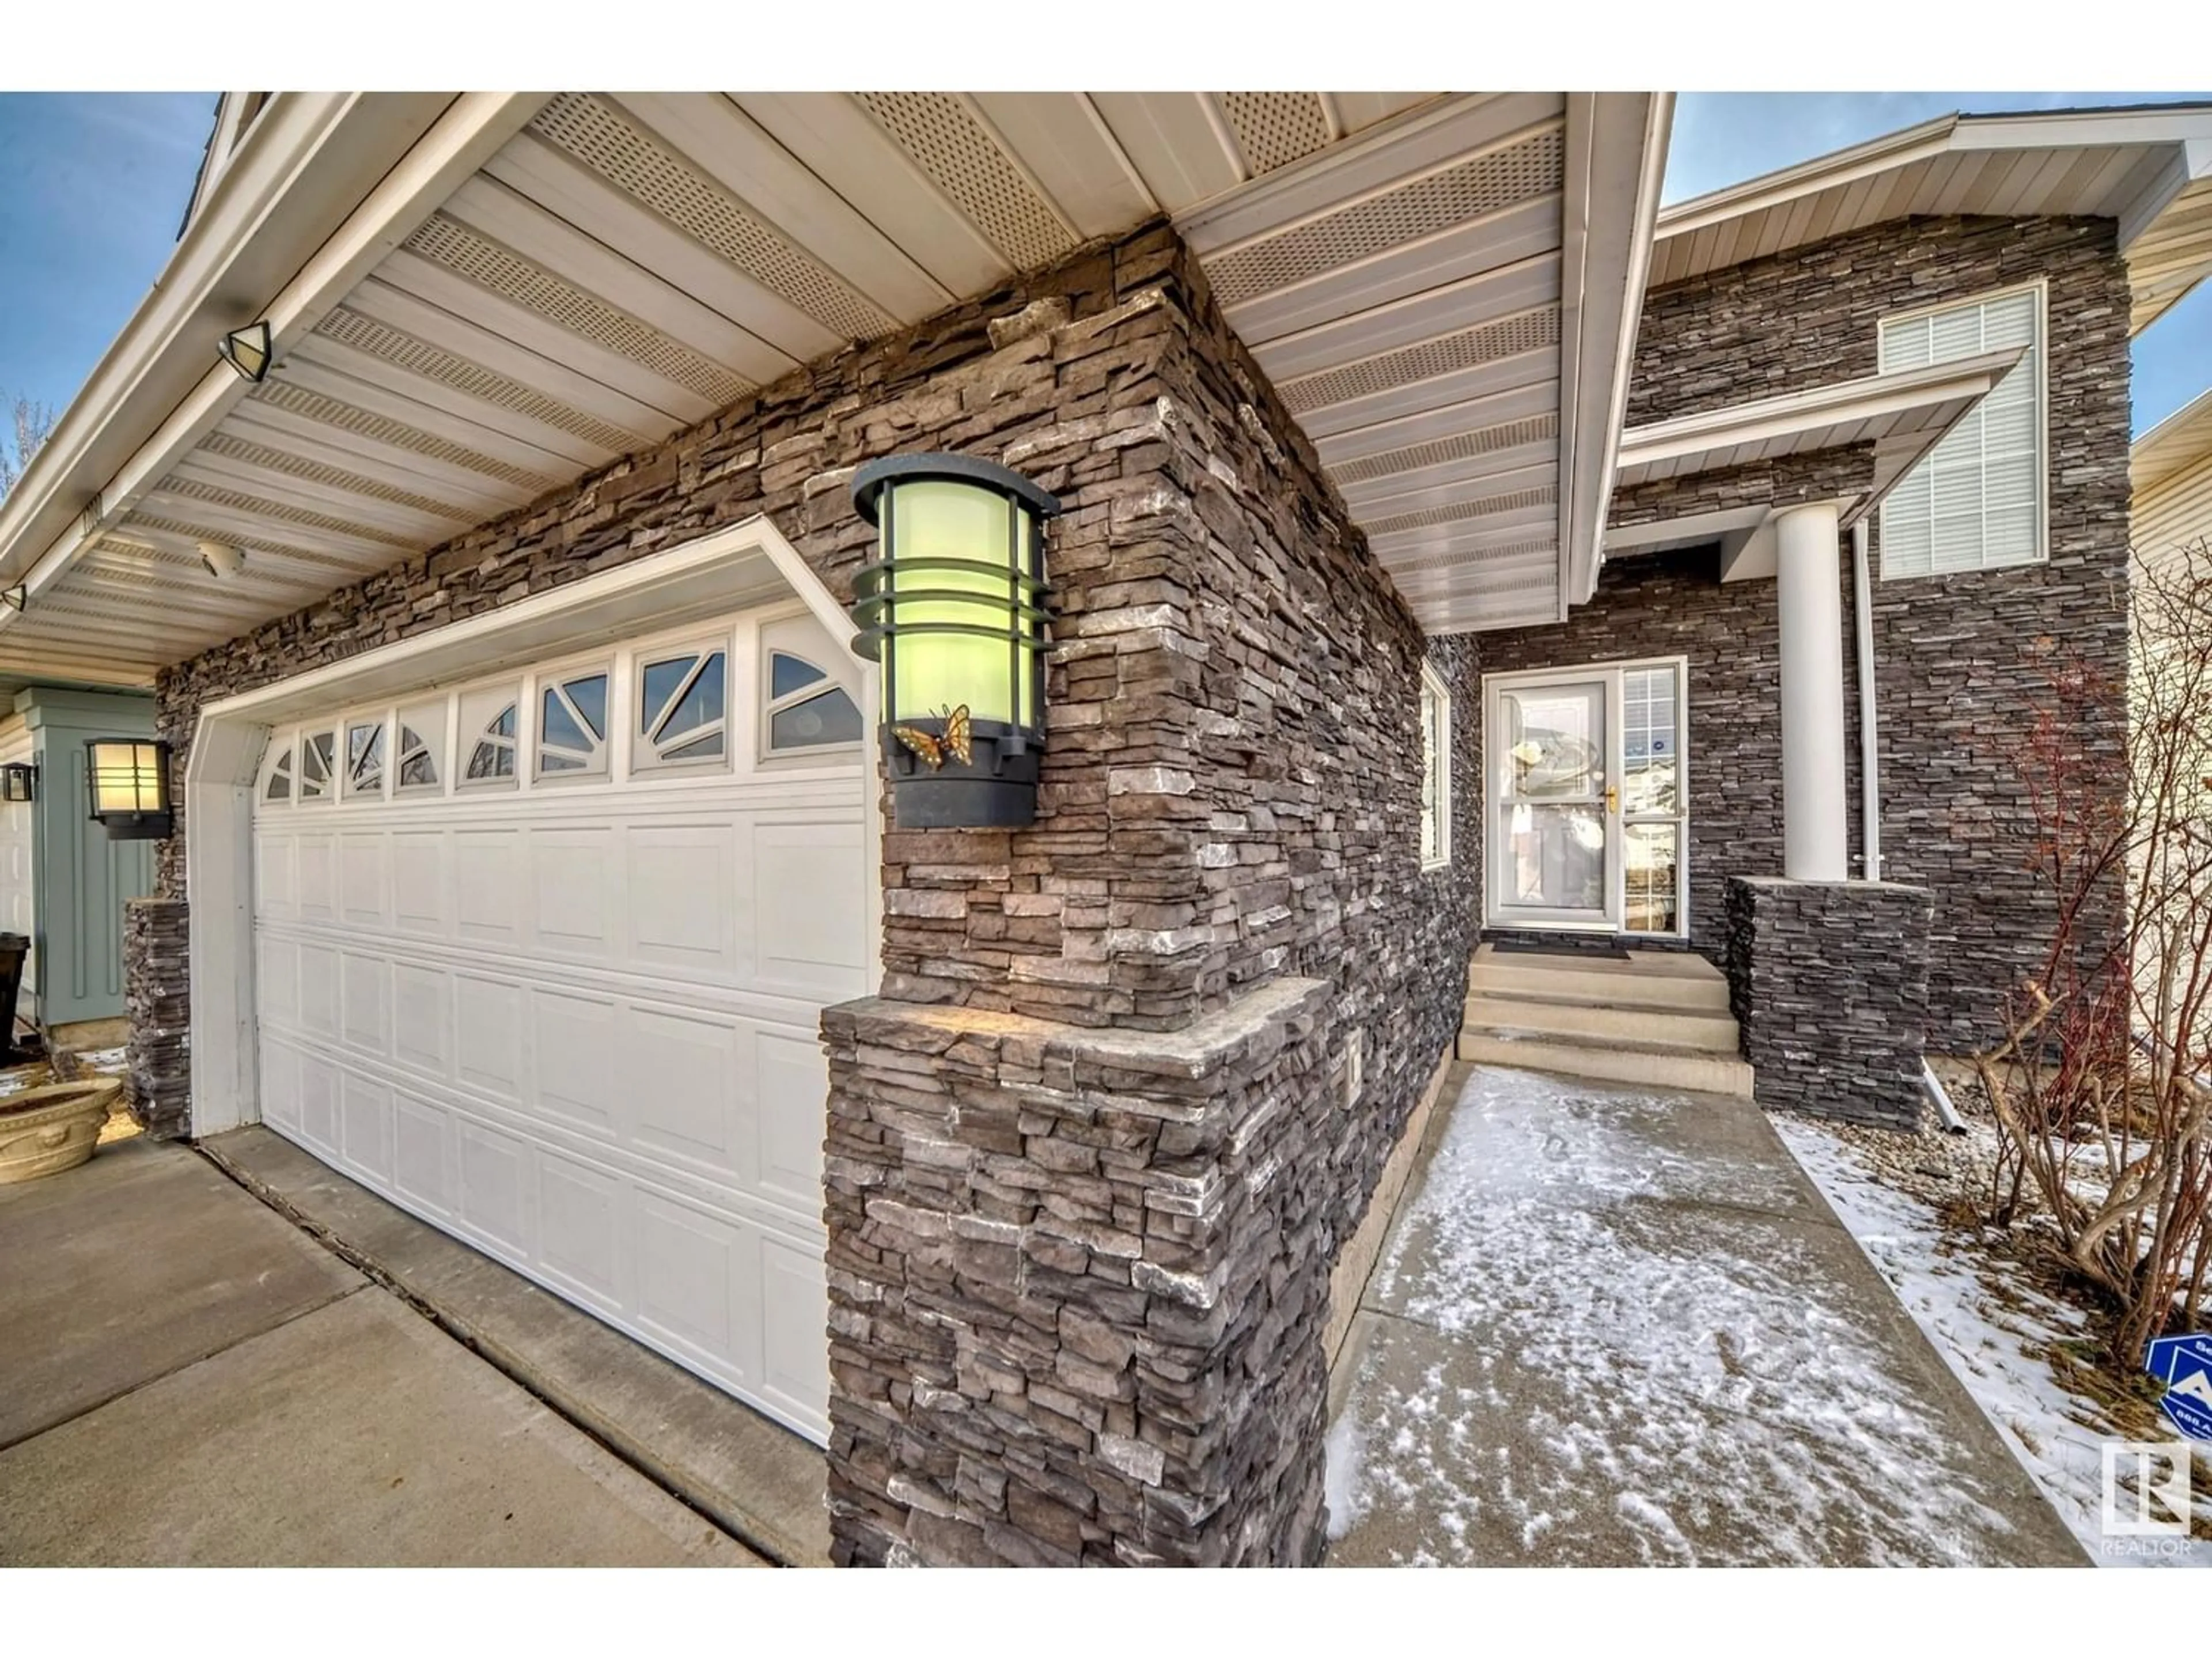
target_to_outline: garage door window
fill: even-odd
[[[864,724],[852,696],[816,659],[787,647],[805,638],[806,624],[799,618],[765,624],[762,631],[763,673],[761,750],[764,757],[810,752],[861,742]]]
[[[270,802],[289,802],[292,792],[293,748],[288,739],[277,751],[269,767],[264,785],[263,799]]]
[[[635,769],[723,763],[726,756],[726,652],[702,648],[643,660],[639,672],[639,721]]]
[[[382,795],[386,732],[382,720],[371,723],[355,723],[347,727],[347,763],[344,792],[349,798]]]
[[[606,726],[608,675],[605,671],[549,681],[543,689],[537,769],[539,777],[604,775],[607,769]]]
[[[326,731],[304,734],[300,752],[300,770],[298,799],[303,802],[327,799],[332,793],[335,769],[336,732]]]
[[[460,705],[463,740],[468,746],[468,758],[460,781],[464,787],[511,785],[515,780],[519,700],[512,688],[496,691],[482,691],[464,696]]]
[[[401,711],[398,720],[398,769],[394,785],[398,793],[434,792],[440,786],[442,770],[442,751],[446,729],[446,708],[441,704]]]

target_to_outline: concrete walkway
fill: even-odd
[[[1739,1098],[1648,1091],[1487,1066],[1468,1068],[1366,1288],[1334,1386],[1329,1481],[1333,1565],[2083,1565],[2072,1537],[1753,1105]]]
[[[757,1558],[228,1180],[199,1155],[135,1139],[108,1146],[82,1169],[0,1191],[0,1565],[759,1565]]]

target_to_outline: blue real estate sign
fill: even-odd
[[[2151,1342],[2146,1354],[2146,1369],[2164,1382],[2166,1388],[2160,1403],[2166,1416],[2185,1434],[2197,1440],[2212,1441],[2212,1333],[2167,1336]]]

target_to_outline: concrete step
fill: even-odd
[[[1517,991],[1485,992],[1468,997],[1465,1004],[1464,1024],[1470,1028],[1497,1028],[1556,1034],[1562,1036],[1612,1039],[1695,1052],[1713,1052],[1732,1056],[1740,1051],[1738,1024],[1729,1014],[1644,1003],[1602,1002],[1587,1000],[1562,1002],[1544,999],[1538,992]]]
[[[1585,1006],[1627,1006],[1677,1009],[1727,1014],[1730,1008],[1727,979],[1702,958],[1684,953],[1650,953],[1625,963],[1597,957],[1583,958],[1515,953],[1494,955],[1486,945],[1476,952],[1470,967],[1469,994],[1502,994]]]
[[[1553,1037],[1468,1029],[1461,1032],[1457,1053],[1462,1060],[1651,1087],[1752,1097],[1753,1069],[1740,1059],[1713,1054],[1567,1041]]]

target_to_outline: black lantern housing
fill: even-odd
[[[33,764],[19,763],[0,766],[0,800],[10,803],[27,803],[35,800],[37,769]]]
[[[881,741],[893,784],[896,822],[902,828],[1019,828],[1032,823],[1045,721],[1044,653],[1048,649],[1043,521],[1060,512],[1056,498],[1003,466],[955,454],[928,453],[882,459],[859,468],[851,484],[854,506],[878,532],[878,557],[855,574],[856,649],[882,664]],[[957,739],[963,710],[969,756],[963,761],[947,736]]]
[[[218,343],[218,354],[240,376],[252,385],[264,381],[273,358],[273,332],[270,324],[265,320],[227,333]]]
[[[169,789],[170,745],[158,739],[111,738],[88,740],[87,771],[90,819],[102,824],[111,840],[167,838],[172,834],[173,811]]]

